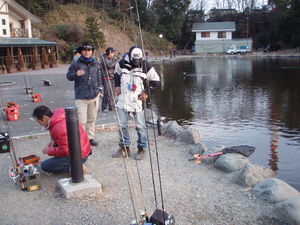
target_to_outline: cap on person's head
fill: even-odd
[[[116,50],[114,48],[110,47],[109,46],[106,50],[106,54],[108,55],[109,53],[116,52]]]
[[[140,50],[142,49],[136,46],[134,46],[130,48],[129,53],[129,58],[131,63],[136,66],[142,62],[143,54],[142,50]]]
[[[85,49],[88,49],[95,50],[95,48],[91,43],[87,42],[83,42],[81,46],[77,48],[77,51],[80,52]]]

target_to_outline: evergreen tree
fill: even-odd
[[[154,29],[156,33],[161,33],[169,40],[173,41],[173,43],[177,44],[181,35],[181,30],[183,23],[184,17],[190,3],[190,0],[175,0],[171,1],[167,0],[154,0],[151,6],[150,12],[152,13],[151,18],[152,16],[152,23],[155,28]]]
[[[45,47],[42,47],[42,50],[41,63],[42,68],[45,69],[48,64],[49,60],[48,62],[48,55],[47,55]]]
[[[7,50],[6,61],[5,59],[6,63],[5,62],[6,71],[9,73],[11,73],[13,69],[13,60],[10,49],[8,47]]]
[[[21,49],[19,46],[18,51],[18,64],[17,68],[18,70],[24,72],[22,71],[26,71],[26,69],[24,60]]]
[[[37,48],[35,48],[37,47],[33,48],[32,63],[32,69],[34,70],[38,69],[38,59],[37,52]]]
[[[105,40],[104,35],[100,30],[100,24],[95,17],[88,17],[86,20],[86,31],[84,39],[87,41],[91,42],[93,45],[98,47],[99,48],[104,47],[105,43]]]
[[[203,22],[205,18],[205,14],[203,10],[197,10],[191,9],[186,13],[182,29],[182,33],[179,44],[178,45],[179,48],[186,49],[186,48],[191,49],[191,48],[195,41],[195,34],[192,33],[192,28],[193,24],[199,22]]]

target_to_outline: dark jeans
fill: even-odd
[[[67,156],[63,156],[65,157],[54,157],[47,159],[41,163],[41,167],[45,172],[56,173],[66,173],[70,171],[70,158]],[[82,159],[82,163],[85,163],[88,157]]]

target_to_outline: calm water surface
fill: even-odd
[[[162,63],[154,66],[161,75],[162,85],[153,97],[154,104],[159,114],[173,120],[191,124],[200,131],[202,142],[210,149],[218,146],[249,145],[256,147],[255,153],[250,157],[251,161],[276,171],[278,177],[300,191],[300,58],[198,58],[190,60]]]

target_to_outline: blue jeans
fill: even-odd
[[[134,117],[135,127],[138,136],[137,145],[140,147],[146,148],[147,146],[147,135],[146,124],[144,115],[144,111],[140,112],[135,112],[133,113]],[[131,143],[131,141],[128,128],[129,112],[127,112],[123,109],[117,109],[118,117],[119,115],[120,122],[119,126],[120,126],[119,132],[120,140],[120,146],[125,146],[129,147]]]
[[[41,167],[45,172],[56,173],[66,173],[70,171],[70,159],[68,156],[64,156],[62,157],[53,157],[45,160],[41,163]],[[82,163],[85,163],[88,157],[82,159]]]

